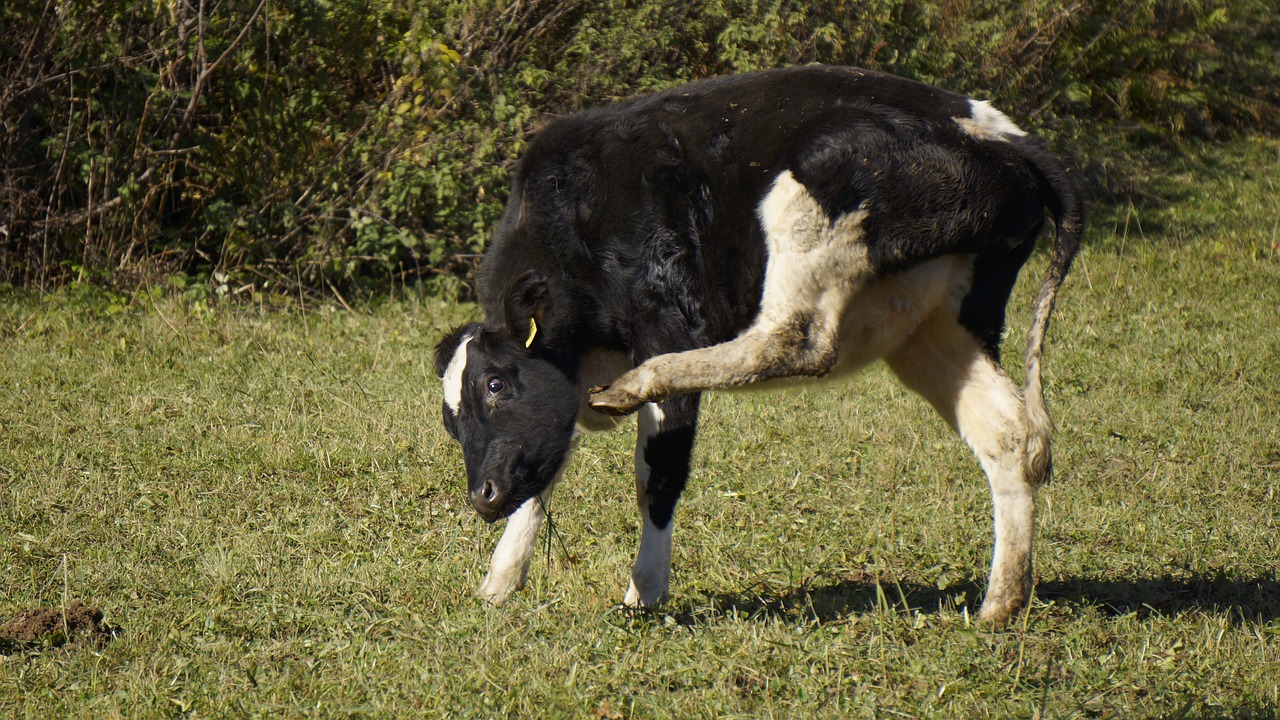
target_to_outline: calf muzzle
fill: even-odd
[[[475,509],[487,522],[491,523],[503,517],[503,511],[507,498],[507,493],[500,489],[493,481],[487,481],[470,491],[470,499]]]

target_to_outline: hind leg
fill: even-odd
[[[777,378],[822,376],[829,372],[837,359],[839,325],[848,303],[874,274],[862,224],[868,213],[862,209],[831,218],[806,189],[788,172],[780,175],[758,209],[769,250],[759,313],[752,325],[734,339],[714,346],[656,355],[617,379],[610,387],[593,389],[590,402],[593,409],[613,414],[631,413],[647,402],[654,402],[685,393],[737,387]]]
[[[1047,428],[1036,428],[1029,422],[1023,396],[1002,368],[985,352],[977,338],[953,318],[935,317],[886,360],[906,385],[926,398],[975,452],[989,480],[993,499],[995,545],[988,589],[979,616],[983,622],[999,626],[1027,604],[1033,586],[1032,547],[1034,524],[1034,491],[1044,480],[1045,468],[1028,454],[1029,446],[1048,448]]]
[[[836,329],[838,316],[829,312],[818,318],[798,314],[784,323],[760,322],[732,341],[709,347],[655,357],[620,377],[610,386],[591,390],[590,406],[596,411],[616,415],[633,412],[646,403],[660,402],[675,396],[707,390],[732,388],[784,377],[822,376],[831,370],[837,357]]]

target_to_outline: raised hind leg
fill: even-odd
[[[610,387],[593,390],[590,402],[594,409],[614,414],[631,413],[645,403],[704,390],[736,387],[777,378],[825,375],[837,362],[839,325],[849,302],[873,276],[862,224],[868,213],[859,210],[831,218],[803,186],[788,172],[780,175],[758,209],[769,250],[759,314],[753,324],[732,340],[709,347],[656,355],[617,379]]]
[[[1045,480],[1046,466],[1028,454],[1029,444],[1048,449],[1048,427],[1037,428],[1029,421],[1022,393],[998,364],[984,350],[972,333],[952,318],[937,316],[919,329],[905,345],[886,359],[891,367],[907,386],[925,397],[972,448],[989,479],[993,499],[995,543],[989,585],[979,616],[982,621],[1000,626],[1028,602],[1033,585],[1032,550],[1034,523],[1034,491]]]

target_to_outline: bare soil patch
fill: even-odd
[[[84,605],[80,600],[75,600],[64,610],[53,608],[39,608],[24,610],[0,626],[0,653],[14,652],[28,648],[74,646],[81,643],[102,644],[115,637],[118,630],[102,622],[103,614],[100,609]]]

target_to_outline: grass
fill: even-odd
[[[472,309],[414,296],[358,309],[230,307],[140,296],[128,302],[78,289],[40,297],[0,289],[0,622],[31,606],[97,605],[120,634],[108,644],[0,646],[0,715],[16,717],[803,717],[1276,718],[1280,713],[1280,252],[1276,246],[1280,143],[1250,139],[1170,162],[1151,178],[1152,192],[1171,201],[1095,211],[1086,247],[1063,294],[1046,358],[1046,384],[1056,422],[1056,479],[1039,496],[1037,600],[1011,627],[993,632],[972,625],[990,553],[989,497],[978,465],[925,405],[876,368],[851,383],[795,392],[709,396],[692,485],[678,513],[673,600],[660,612],[629,612],[618,608],[639,534],[630,486],[630,431],[587,438],[553,504],[556,534],[535,560],[529,587],[505,608],[488,608],[472,598],[500,529],[480,522],[464,499],[461,458],[439,426],[439,385],[429,369],[433,342]],[[1016,295],[1009,353],[1014,374],[1041,254]]]

